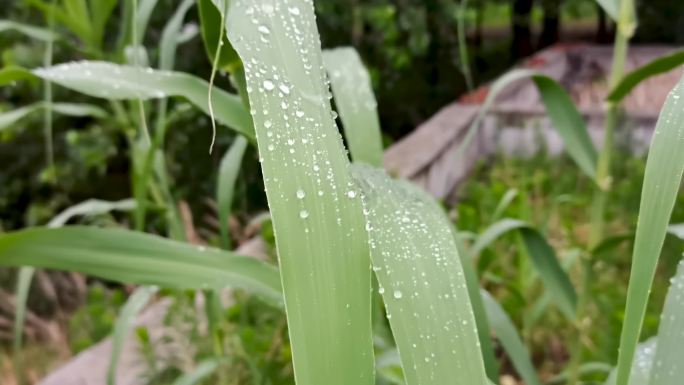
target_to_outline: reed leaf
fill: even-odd
[[[681,100],[684,93],[684,76],[668,96],[658,119],[649,151],[646,166],[635,238],[625,314],[625,318],[621,335],[617,369],[617,385],[627,385],[635,351],[641,331],[651,286],[666,234],[670,218],[680,187],[684,165],[684,104]]]
[[[540,94],[548,115],[554,127],[563,140],[567,152],[580,169],[591,179],[595,181],[598,156],[596,149],[591,141],[585,122],[567,92],[553,79],[536,71],[525,69],[516,69],[509,72],[497,79],[491,86],[484,102],[477,116],[469,128],[467,133],[456,152],[457,159],[461,157],[464,149],[468,147],[499,94],[511,84],[526,78],[531,78]]]
[[[142,233],[117,229],[103,229],[75,226],[54,229],[36,228],[0,235],[0,266],[29,266],[79,272],[105,279],[130,284],[155,285],[166,288],[187,289],[219,289],[229,286],[245,289],[266,299],[277,305],[282,302],[280,284],[277,269],[261,261],[212,248],[198,247]]]
[[[205,113],[209,114],[208,98],[209,86],[207,82],[194,76],[179,72],[155,70],[151,68],[142,68],[97,61],[80,61],[32,70],[33,74],[37,76],[78,92],[95,97],[112,100],[131,99],[153,99],[177,96],[185,98]],[[214,87],[212,91],[212,97],[215,104],[221,106],[214,114],[217,121],[235,130],[253,141],[254,135],[251,118],[237,95],[231,94]]]
[[[266,190],[276,241],[292,350],[295,379],[298,385],[369,385],[375,382],[371,330],[370,277],[367,238],[360,200],[349,172],[349,163],[338,131],[333,118],[323,71],[319,36],[315,23],[313,4],[306,0],[232,0],[226,23],[228,37],[243,62],[250,105],[252,109]]]
[[[380,124],[377,112],[377,105],[368,73],[355,49],[351,48],[338,48],[331,50],[326,50],[323,54],[323,61],[330,79],[335,102],[342,121],[346,140],[353,161],[365,163],[377,167],[382,167],[382,145]]]
[[[624,99],[631,91],[643,81],[655,76],[668,72],[681,66],[684,62],[684,51],[677,51],[677,52],[657,58],[643,66],[625,75],[622,79],[611,91],[607,97],[607,101],[618,103]]]
[[[501,236],[512,231],[519,231],[524,244],[533,264],[546,288],[552,295],[560,309],[568,319],[574,319],[577,305],[577,294],[568,276],[561,266],[552,247],[548,243],[541,233],[524,221],[506,218],[494,223],[479,236],[471,248],[472,255],[476,257],[488,246]]]
[[[0,132],[12,126],[21,120],[35,113],[44,111],[46,108],[50,108],[51,111],[62,115],[76,117],[84,117],[103,118],[107,116],[107,112],[95,105],[87,104],[65,103],[49,103],[40,101],[27,106],[17,108],[8,112],[0,113]]]
[[[475,320],[456,244],[451,232],[451,224],[445,220],[443,214],[425,202],[414,186],[402,181],[393,181],[382,171],[366,166],[353,166],[354,174],[364,193],[364,200],[369,233],[373,266],[387,310],[387,314],[397,345],[407,385],[489,384],[481,354],[475,354],[480,348]]]

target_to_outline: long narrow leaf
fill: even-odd
[[[383,172],[366,166],[354,166],[355,176],[363,191],[369,232],[373,265],[387,309],[387,313],[401,359],[407,385],[443,385],[447,384],[484,385],[488,382],[481,354],[472,354],[479,351],[479,343],[476,325],[456,244],[451,233],[450,225],[439,211],[424,203],[407,182],[393,181]]]
[[[487,291],[483,290],[481,292],[489,323],[515,368],[527,385],[541,385],[541,382],[531,361],[528,350],[522,341],[513,322],[505,311]]]
[[[124,99],[147,99],[162,98],[172,96],[180,96],[187,99],[201,110],[208,114],[209,110],[207,97],[209,90],[208,83],[201,79],[185,73],[169,71],[160,71],[149,68],[138,68],[133,66],[121,65],[106,62],[90,61],[83,61],[62,64],[47,68],[42,68],[32,71],[35,75],[81,93],[92,96],[111,100]],[[250,139],[254,138],[253,128],[251,118],[241,102],[239,97],[214,87],[212,91],[212,97],[215,104],[222,106],[215,111],[215,118],[220,122],[235,130]]]
[[[618,358],[617,385],[627,385],[635,350],[641,331],[651,285],[666,234],[668,225],[680,186],[684,169],[684,97],[684,76],[670,93],[657,122],[647,160],[636,232],[632,264],[628,289],[624,323],[620,341],[620,350]]]
[[[208,359],[199,363],[195,369],[191,372],[184,374],[174,381],[173,385],[194,385],[198,383],[202,380],[210,375],[219,367],[220,361],[216,359]]]
[[[570,319],[574,319],[577,302],[577,294],[569,278],[561,266],[553,249],[539,232],[526,222],[513,219],[503,219],[489,226],[478,238],[471,249],[472,256],[477,257],[481,251],[501,236],[512,231],[519,231],[526,249],[531,259],[533,264],[546,288],[550,291],[561,311]]]
[[[626,96],[638,85],[643,81],[651,77],[668,72],[684,64],[684,51],[679,51],[674,53],[658,58],[624,76],[621,81],[608,95],[607,100],[615,103],[619,103]]]
[[[116,385],[116,372],[119,360],[123,351],[125,342],[128,337],[138,315],[149,302],[159,289],[155,286],[141,286],[136,289],[122,308],[116,320],[112,337],[112,349],[107,374],[107,385]]]
[[[29,266],[79,272],[119,282],[183,289],[220,289],[227,286],[242,288],[277,303],[281,302],[280,284],[277,269],[253,258],[240,256],[221,250],[193,246],[151,235],[119,229],[101,229],[75,226],[55,229],[36,228],[0,235],[0,266]]]
[[[351,48],[339,48],[325,51],[323,55],[324,63],[331,81],[332,91],[335,97],[335,102],[341,117],[348,146],[353,161],[366,163],[376,167],[382,167],[382,144],[379,118],[377,112],[377,103],[374,96],[368,73],[355,49]]]
[[[564,141],[566,151],[582,171],[593,180],[595,180],[598,155],[589,135],[584,121],[567,92],[553,79],[536,71],[525,69],[519,69],[508,72],[493,83],[477,117],[471,125],[463,141],[456,152],[459,158],[462,154],[464,149],[469,145],[500,92],[514,82],[530,77],[534,82],[539,92],[553,126]]]
[[[88,116],[98,118],[103,118],[107,116],[107,112],[97,106],[89,104],[57,103],[52,103],[49,107],[54,112],[63,115],[75,117],[84,117]],[[44,102],[38,102],[33,104],[15,109],[4,113],[0,113],[0,131],[8,128],[30,115],[42,111],[49,105]]]
[[[0,33],[10,30],[14,30],[34,39],[46,41],[54,40],[58,38],[58,35],[48,29],[43,28],[7,20],[0,20]]]
[[[237,137],[222,159],[219,168],[217,188],[217,199],[219,219],[219,228],[222,244],[225,249],[230,249],[231,243],[229,229],[229,221],[233,200],[235,185],[241,166],[242,160],[247,147],[247,141],[241,137]]]
[[[679,264],[675,277],[670,281],[670,285],[663,310],[658,331],[658,344],[654,359],[655,364],[652,369],[650,375],[650,381],[649,385],[677,385],[681,384],[684,377],[684,366],[682,362],[681,350],[684,345],[684,259]]]
[[[360,200],[349,172],[349,163],[333,118],[323,71],[319,36],[315,23],[313,3],[307,0],[232,0],[226,24],[229,39],[244,63],[250,105],[253,113],[264,179],[275,235],[285,299],[296,383],[300,385],[369,385],[375,382],[371,329],[370,277],[367,238]]]

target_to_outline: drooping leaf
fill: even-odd
[[[234,142],[222,158],[219,168],[216,199],[218,205],[219,223],[219,227],[223,248],[230,249],[229,219],[232,207],[235,185],[241,166],[243,157],[247,147],[247,141],[241,137],[237,137]]]
[[[63,115],[77,117],[84,117],[88,116],[98,118],[103,118],[107,116],[107,112],[97,106],[89,104],[57,103],[51,103],[50,107],[53,112]],[[7,129],[22,119],[30,115],[44,110],[49,104],[41,101],[27,106],[17,108],[8,112],[0,113],[0,131]]]
[[[523,379],[527,385],[541,385],[541,382],[531,361],[529,352],[518,333],[516,328],[509,316],[505,311],[487,291],[482,290],[481,293],[487,314],[488,319],[493,331],[503,347],[518,373]]]
[[[14,30],[34,39],[46,41],[54,40],[58,38],[58,35],[48,29],[43,28],[25,24],[8,20],[0,20],[0,33],[10,30]]]
[[[157,286],[142,286],[135,289],[124,305],[119,313],[115,322],[112,338],[112,347],[109,364],[107,372],[107,385],[116,385],[116,372],[119,360],[123,351],[124,345],[134,325],[138,315],[144,308],[158,291]]]
[[[531,77],[539,92],[553,126],[564,141],[566,151],[582,171],[591,179],[595,181],[598,154],[589,136],[586,125],[570,96],[555,80],[536,71],[525,69],[517,69],[507,73],[496,80],[491,86],[485,100],[477,116],[471,125],[463,141],[456,152],[457,158],[461,156],[464,149],[468,147],[474,138],[476,133],[500,92],[514,82]]]
[[[335,102],[340,114],[344,129],[346,139],[353,162],[362,162],[377,167],[382,167],[382,144],[379,118],[377,112],[377,103],[374,96],[368,73],[355,49],[351,48],[336,48],[338,49],[324,51],[323,60],[330,79]]]
[[[667,231],[669,221],[680,187],[684,165],[684,101],[684,78],[682,78],[669,95],[658,119],[649,151],[646,166],[637,225],[624,322],[620,342],[620,350],[618,358],[617,385],[627,385],[634,354],[640,335],[651,285]]]
[[[527,223],[523,221],[506,218],[494,223],[479,236],[471,248],[472,256],[477,257],[481,251],[501,236],[512,231],[520,232],[526,249],[539,276],[546,288],[550,291],[558,306],[568,319],[574,319],[577,302],[577,294],[569,278],[561,266],[553,249],[539,232]]]
[[[218,359],[211,358],[203,361],[198,364],[196,368],[192,371],[184,374],[174,381],[173,385],[194,385],[198,383],[213,373],[219,366],[220,362]]]
[[[35,228],[0,235],[0,266],[30,266],[79,272],[118,282],[184,289],[222,288],[228,286],[238,287],[259,295],[275,303],[280,303],[281,299],[279,276],[275,268],[258,260],[211,248],[197,247],[151,235],[124,230],[72,226],[55,229]]]
[[[14,322],[14,343],[13,348],[17,373],[21,372],[21,360],[20,355],[21,351],[24,322],[27,309],[29,291],[35,271],[34,267],[21,267],[18,275],[16,289],[16,312]],[[57,228],[62,226],[75,216],[80,215],[96,215],[106,213],[115,210],[130,210],[135,206],[135,201],[128,199],[115,202],[111,202],[99,200],[88,200],[70,207],[64,210],[52,219],[46,226],[50,228]]]
[[[684,51],[677,51],[677,52],[664,56],[658,58],[631,72],[624,76],[618,85],[613,88],[607,98],[608,101],[618,103],[622,100],[637,86],[643,81],[655,76],[668,72],[683,65],[684,63]]]
[[[42,68],[32,71],[35,75],[78,92],[92,96],[111,100],[124,99],[149,99],[179,96],[186,98],[205,113],[209,113],[208,101],[207,97],[209,90],[207,82],[194,76],[180,72],[166,71],[95,61],[83,61],[62,64],[47,68]],[[250,139],[254,138],[251,117],[242,104],[239,97],[214,87],[212,91],[212,97],[215,103],[222,107],[215,110],[215,117],[219,122],[228,126]]]
[[[375,382],[371,329],[370,276],[366,233],[360,200],[349,173],[349,162],[333,119],[322,67],[322,57],[312,2],[305,0],[231,0],[226,26],[229,39],[241,58],[244,66],[250,105],[254,112],[254,119],[265,185],[274,229],[286,306],[296,384],[301,385],[369,385]]]
[[[382,171],[366,166],[354,165],[354,174],[364,193],[364,200],[370,239],[372,262],[386,306],[387,314],[397,345],[407,385],[421,385],[442,384],[484,385],[488,382],[481,354],[472,354],[479,351],[479,343],[474,316],[456,244],[452,236],[450,223],[444,220],[442,213],[425,203],[412,186],[406,182],[392,180]]]

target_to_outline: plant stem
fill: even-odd
[[[604,239],[605,223],[605,206],[611,188],[612,180],[610,169],[614,142],[614,133],[619,117],[620,107],[618,103],[607,102],[604,126],[604,142],[599,157],[597,166],[596,179],[597,188],[595,190],[591,210],[590,236],[588,245],[591,252]],[[619,19],[617,23],[612,62],[612,66],[608,84],[608,89],[613,89],[623,78],[628,49],[629,41],[633,35],[635,28],[633,0],[621,0]],[[582,287],[578,303],[576,326],[578,334],[571,352],[571,360],[569,366],[569,384],[577,384],[580,374],[579,368],[582,360],[582,341],[586,332],[586,326],[583,322],[590,296],[593,264],[593,256],[590,251],[583,264]]]

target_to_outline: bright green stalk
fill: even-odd
[[[457,30],[459,49],[459,61],[461,66],[461,70],[464,76],[468,90],[472,90],[474,86],[470,65],[466,35],[466,15],[468,0],[461,0],[458,11],[457,18]]]
[[[46,144],[46,150],[47,166],[49,170],[50,179],[54,181],[54,161],[53,138],[52,109],[53,94],[52,91],[52,83],[48,80],[44,80],[44,101],[45,105],[44,116],[44,133]],[[46,49],[44,55],[43,66],[48,67],[52,65],[53,55],[53,49],[54,39],[48,39],[46,42]],[[48,14],[48,27],[51,32],[54,32],[55,18],[54,13],[52,12]],[[52,1],[52,6],[54,6],[55,0]]]

